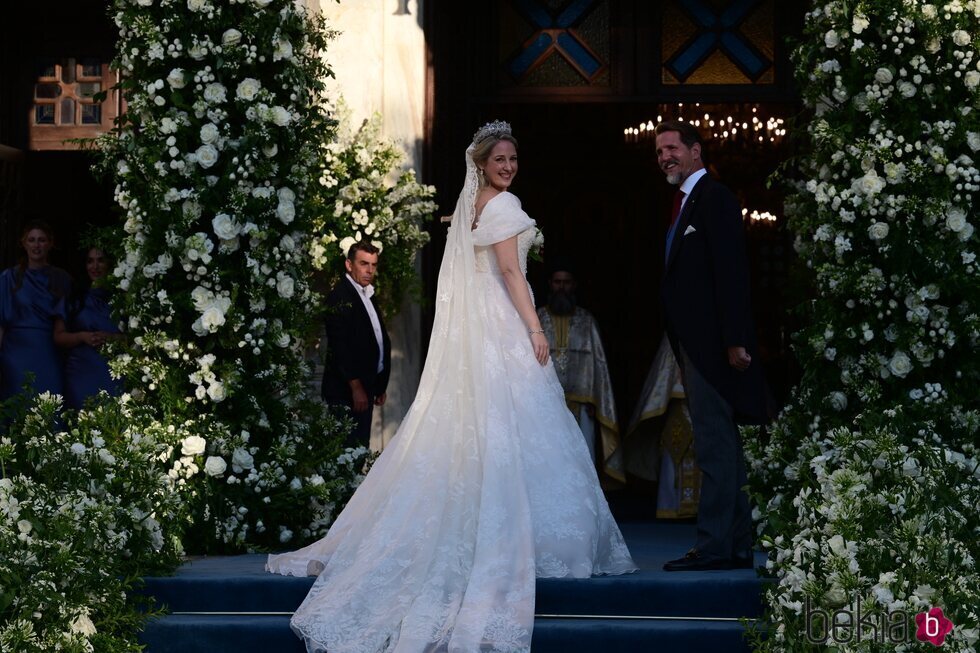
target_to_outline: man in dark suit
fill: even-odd
[[[374,290],[372,283],[377,271],[379,250],[368,242],[360,241],[350,246],[345,264],[347,274],[339,280],[327,297],[328,315],[326,319],[327,348],[328,352],[321,389],[322,398],[327,404],[348,406],[355,421],[355,429],[348,435],[347,446],[369,446],[373,407],[384,405],[391,364],[391,344],[379,311],[373,298]]]
[[[752,524],[748,498],[743,488],[746,482],[745,466],[737,423],[763,423],[766,417],[762,368],[754,358],[755,336],[750,312],[749,275],[740,207],[733,193],[706,173],[702,158],[702,144],[698,131],[686,122],[670,121],[659,124],[656,130],[657,162],[671,184],[677,186],[666,244],[662,297],[667,335],[683,374],[694,435],[695,450],[702,477],[696,545],[688,554],[663,566],[668,571],[751,568]]]

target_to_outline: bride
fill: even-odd
[[[290,623],[310,652],[348,653],[523,652],[530,651],[536,577],[588,577],[595,574],[622,574],[636,569],[600,489],[595,469],[555,374],[525,276],[527,254],[534,236],[534,224],[508,189],[518,170],[516,144],[509,125],[499,121],[482,126],[466,151],[466,179],[455,209],[438,280],[435,321],[418,393],[398,431],[323,540],[295,552],[269,556],[267,570],[278,574],[319,576]]]

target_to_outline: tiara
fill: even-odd
[[[498,138],[503,135],[511,135],[511,127],[509,123],[503,121],[497,120],[485,124],[474,134],[473,143],[478,144],[484,140],[491,137]]]

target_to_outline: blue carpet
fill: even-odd
[[[587,579],[540,579],[537,584],[536,613],[533,653],[565,653],[601,651],[605,653],[659,651],[701,653],[745,651],[740,624],[730,619],[759,616],[761,581],[752,570],[675,573],[663,572],[663,561],[682,556],[694,540],[694,525],[665,523],[623,523],[622,529],[635,560],[641,569],[635,574]],[[149,624],[142,638],[149,653],[185,653],[231,651],[238,653],[301,652],[303,648],[288,627],[288,616],[268,613],[291,613],[304,598],[314,579],[274,576],[263,571],[264,555],[246,555],[191,559],[170,578],[147,578],[145,591],[174,613]],[[757,564],[763,564],[765,558],[757,554]],[[231,614],[186,614],[206,612]]]

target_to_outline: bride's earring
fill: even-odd
[[[484,171],[482,168],[478,168],[478,175],[482,177],[484,175]]]

